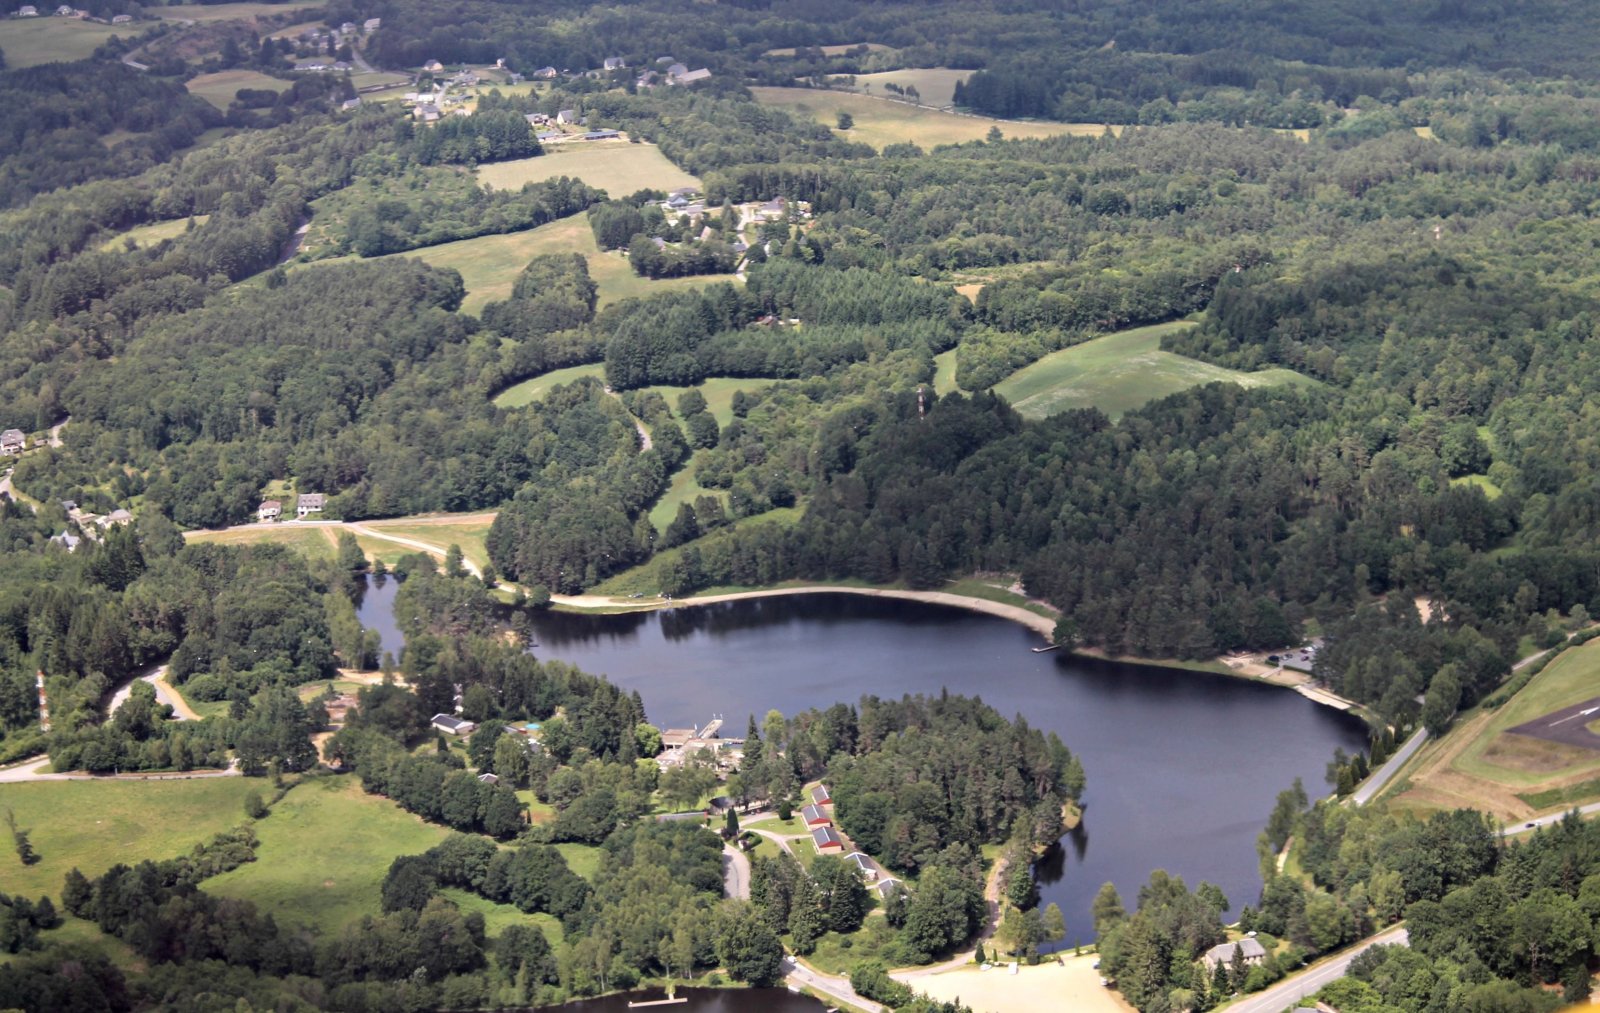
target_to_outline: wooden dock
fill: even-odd
[[[627,1008],[636,1008],[683,1004],[689,1001],[687,997],[670,997],[657,1000],[637,1001],[628,1001]]]
[[[1047,646],[1031,648],[1032,653],[1046,653],[1057,650],[1062,646],[1058,644],[1052,644]]]

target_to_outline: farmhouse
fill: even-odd
[[[64,547],[69,552],[75,552],[81,542],[81,538],[65,530],[50,538],[50,542]]]
[[[447,714],[440,713],[433,716],[430,722],[431,726],[449,734],[461,736],[469,735],[476,727],[475,723]]]
[[[831,827],[822,826],[812,830],[811,835],[815,846],[819,853],[828,853],[837,854],[843,851],[843,840]]]
[[[705,68],[700,68],[678,75],[673,76],[669,78],[670,83],[680,85],[689,85],[712,77],[712,72]]]
[[[626,69],[626,63],[624,58],[620,57],[613,57],[604,59],[604,69],[607,71]]]
[[[1265,949],[1257,939],[1248,937],[1234,942],[1225,942],[1212,947],[1200,958],[1207,971],[1213,971],[1218,964],[1232,964],[1236,950],[1242,956],[1245,967],[1260,965],[1265,957]]]
[[[68,17],[73,16],[75,12],[74,9],[66,5],[60,5],[54,12],[55,16]]]
[[[0,455],[9,456],[19,454],[26,449],[27,443],[25,435],[19,429],[9,429],[0,434]]]
[[[312,513],[321,513],[325,505],[325,495],[318,493],[305,493],[299,495],[297,499],[297,516],[302,519]]]
[[[36,7],[32,5],[23,5],[16,12],[18,17],[38,17],[38,11]]]
[[[277,500],[263,500],[258,508],[258,522],[274,522],[279,520],[282,514],[281,501]]]
[[[801,809],[802,818],[807,827],[826,826],[831,826],[832,820],[823,810],[814,805],[807,805]]]
[[[577,122],[578,118],[577,112],[572,109],[565,109],[558,111],[555,122],[559,125],[571,125]]]
[[[98,523],[103,529],[112,526],[121,526],[131,523],[133,519],[131,513],[123,508],[119,508],[99,519]]]
[[[438,60],[430,60],[423,65],[423,69],[428,72],[433,73],[443,72],[444,68]]]
[[[133,19],[131,15],[123,14],[112,16],[111,23],[114,24],[124,24],[132,22]]]
[[[535,78],[548,80],[553,79],[558,76],[557,69],[547,66],[534,71],[532,75]]]

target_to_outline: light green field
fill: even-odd
[[[511,925],[528,924],[538,927],[553,946],[560,944],[565,936],[560,920],[543,912],[528,914],[521,911],[513,905],[495,903],[479,895],[460,889],[451,888],[439,891],[441,895],[454,902],[465,913],[478,912],[484,915],[487,936],[496,937]]]
[[[488,563],[486,538],[493,519],[492,514],[482,513],[455,522],[447,518],[365,522],[365,526],[378,531],[436,546],[446,551],[451,544],[459,545],[466,560],[480,567]],[[402,552],[412,551],[401,547]]]
[[[100,875],[113,864],[175,858],[217,834],[246,821],[242,802],[248,792],[261,790],[263,782],[238,776],[167,781],[103,780],[53,781],[0,785],[0,810],[13,809],[19,826],[31,830],[31,840],[42,859],[32,866],[21,866],[8,848],[0,863],[0,891],[37,897],[48,893],[58,902],[64,875],[75,866],[89,878]]]
[[[636,593],[652,597],[660,591],[660,580],[657,574],[660,567],[674,565],[686,546],[679,546],[658,553],[647,563],[615,575],[593,588],[589,593],[622,597]],[[713,538],[739,527],[765,523],[793,525],[801,519],[804,507],[800,506],[775,509],[759,515],[739,519],[708,536]],[[730,587],[709,589],[697,593],[702,594],[721,593],[750,589]]]
[[[599,870],[601,851],[597,846],[575,843],[554,844],[555,849],[561,853],[571,871],[590,882],[594,882]]]
[[[546,154],[532,158],[487,164],[478,168],[478,178],[485,186],[497,189],[517,189],[528,183],[565,176],[579,179],[590,186],[606,190],[612,198],[621,198],[642,189],[669,191],[681,187],[700,187],[700,180],[675,166],[652,143],[604,142],[571,142],[547,147]]]
[[[1502,490],[1484,474],[1471,474],[1458,477],[1451,480],[1452,485],[1469,486],[1474,486],[1482,490],[1487,498],[1491,500],[1498,499],[1502,494]]]
[[[713,496],[727,503],[727,493],[722,490],[708,490],[701,486],[694,477],[695,460],[692,456],[673,476],[668,488],[650,511],[649,518],[658,531],[664,533],[676,515],[681,504],[686,503],[692,504],[700,496]]]
[[[272,543],[285,545],[311,558],[334,558],[337,546],[338,530],[327,526],[302,526],[294,522],[284,522],[270,527],[252,528],[211,532],[198,532],[186,533],[186,539],[190,541],[237,545]]]
[[[1453,764],[1459,770],[1504,784],[1528,786],[1600,773],[1600,753],[1523,736],[1503,734],[1509,729],[1600,694],[1600,641],[1594,641],[1563,652],[1497,711]]]
[[[124,249],[127,240],[133,240],[138,248],[146,248],[167,239],[175,238],[188,232],[188,218],[159,222],[133,228],[117,234],[102,243],[100,249],[107,251],[115,251]],[[199,215],[194,218],[197,227],[209,220],[210,215]]]
[[[725,426],[733,419],[732,400],[735,393],[742,390],[750,394],[764,389],[779,381],[773,379],[760,378],[710,377],[693,389],[698,389],[707,402],[707,409],[720,426]],[[672,408],[676,418],[678,397],[692,388],[675,386],[658,385],[644,389],[661,394]]]
[[[0,18],[0,51],[4,51],[7,69],[20,69],[53,62],[67,62],[85,59],[91,56],[94,50],[113,36],[132,37],[147,27],[136,24],[114,26],[70,18],[46,15],[33,18]]]
[[[313,3],[286,3],[282,4],[251,2],[239,2],[208,5],[186,4],[155,8],[154,12],[168,20],[189,20],[201,23],[249,18],[315,9],[320,5]]]
[[[500,408],[519,408],[541,399],[554,387],[568,385],[584,377],[592,377],[604,381],[604,366],[600,362],[554,370],[526,380],[507,388],[494,397],[493,403]]]
[[[1315,383],[1307,377],[1285,368],[1248,373],[1232,370],[1160,350],[1161,336],[1194,325],[1188,322],[1173,322],[1114,333],[1053,353],[1011,375],[994,388],[1026,418],[1038,419],[1076,408],[1097,407],[1113,418],[1153,400],[1202,384],[1225,380],[1249,387]]]
[[[892,95],[884,86],[892,83],[903,88],[916,87],[921,104],[939,107],[951,106],[956,83],[965,81],[973,71],[944,68],[926,68],[922,69],[904,69],[856,76],[854,88],[868,95]]]
[[[959,389],[955,378],[956,368],[957,349],[953,348],[934,357],[935,373],[933,381],[935,392],[941,395],[948,394]]]
[[[413,257],[436,267],[455,269],[460,273],[468,293],[461,311],[476,314],[490,301],[508,299],[516,278],[534,255],[577,252],[584,255],[600,292],[600,305],[658,292],[694,288],[734,278],[731,274],[652,280],[636,275],[621,254],[599,252],[585,215],[577,215],[530,230],[463,240],[392,255]],[[350,255],[299,266],[301,270],[319,264],[347,263],[360,259]]]
[[[881,150],[885,145],[910,142],[926,148],[985,139],[990,129],[998,127],[1006,138],[1024,138],[1062,135],[1099,136],[1108,128],[1101,124],[1072,124],[1043,121],[1005,121],[943,112],[935,109],[848,92],[798,88],[752,87],[757,102],[789,110],[792,114],[834,127],[840,110],[851,114],[855,126],[841,135]],[[1120,133],[1120,127],[1112,126],[1113,133]]]
[[[267,90],[281,93],[291,87],[291,82],[250,70],[228,70],[198,76],[188,81],[185,86],[190,93],[204,99],[222,111],[226,111],[240,89]]]
[[[258,861],[206,881],[206,892],[249,900],[278,920],[318,926],[333,932],[365,915],[380,913],[381,884],[391,861],[397,856],[421,853],[444,839],[449,832],[443,827],[428,824],[385,799],[363,793],[354,775],[313,779],[292,789],[256,827],[260,842]]]
[[[809,48],[820,48],[824,55],[831,56],[838,56],[864,45],[870,51],[874,52],[887,51],[892,47],[878,43],[858,43],[845,45],[833,45],[818,47],[805,47]],[[787,56],[792,58],[796,53],[796,47],[788,47],[768,50],[762,55],[781,57]]]

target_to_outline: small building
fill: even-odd
[[[550,131],[543,131],[536,134],[537,140],[541,143],[546,143],[560,141],[566,136],[560,132]]]
[[[558,111],[555,122],[559,125],[571,125],[577,122],[578,118],[577,112],[572,109],[565,109]]]
[[[107,528],[111,526],[122,526],[131,523],[133,519],[131,513],[123,508],[118,508],[99,520],[101,528]]]
[[[37,7],[30,5],[23,5],[17,11],[17,17],[38,17],[38,12]]]
[[[67,5],[60,5],[54,12],[55,16],[66,17],[72,17],[75,13],[73,8]]]
[[[441,113],[437,106],[430,104],[420,104],[413,109],[413,117],[426,123],[436,122],[441,117]]]
[[[449,714],[440,713],[433,716],[430,722],[431,726],[452,735],[463,736],[469,735],[476,727],[475,723]]]
[[[350,62],[340,60],[332,64],[332,69],[336,71],[348,71],[354,67]]]
[[[810,790],[813,805],[820,807],[832,804],[831,796],[826,786],[822,784],[819,784]]]
[[[27,442],[25,434],[20,429],[9,429],[0,434],[0,455],[7,456],[18,455],[27,448]]]
[[[133,21],[132,15],[122,14],[112,16],[111,23],[114,24],[126,24]]]
[[[345,101],[341,105],[341,110],[346,111],[353,111],[359,108],[361,104],[361,100],[359,96]]]
[[[491,772],[486,772],[478,775],[477,780],[482,783],[492,786],[498,784],[499,780],[498,776]]]
[[[898,879],[886,876],[873,884],[873,888],[879,893],[880,897],[886,898],[894,889],[903,889],[903,885]]]
[[[699,68],[671,78],[672,82],[679,85],[688,85],[711,78],[713,73],[707,68]]]
[[[620,57],[612,57],[604,59],[604,69],[607,71],[626,69],[626,63],[624,58]]]
[[[588,132],[582,135],[584,141],[598,141],[612,139],[620,139],[622,135],[619,131],[612,129],[602,129]]]
[[[381,18],[371,18],[364,21],[362,26],[365,33],[370,33],[375,31],[381,27]]]
[[[813,805],[807,805],[801,809],[802,820],[808,827],[831,826],[833,821],[830,816],[817,806]]]
[[[282,510],[281,500],[263,500],[258,508],[258,522],[276,522],[281,518]]]
[[[696,729],[669,728],[662,732],[662,744],[664,749],[681,748],[691,739],[696,737]]]
[[[842,839],[832,827],[822,826],[813,829],[811,835],[815,846],[819,854],[837,854],[842,853],[844,845]]]
[[[423,66],[424,71],[432,73],[442,72],[444,69],[443,65],[437,60],[431,60],[426,62]]]
[[[533,72],[532,76],[537,79],[550,80],[558,77],[558,71],[553,67],[547,66],[539,69]]]
[[[665,72],[669,78],[677,78],[689,72],[689,68],[685,65],[681,63],[673,62],[667,68]]]
[[[875,881],[879,872],[869,857],[860,852],[854,852],[844,857],[846,861],[856,866],[861,872],[866,882],[871,883]]]
[[[1228,964],[1231,968],[1237,951],[1246,967],[1260,965],[1265,959],[1265,949],[1259,941],[1252,937],[1247,937],[1234,942],[1227,942],[1216,945],[1202,955],[1201,962],[1209,973],[1219,964]]]
[[[81,542],[81,538],[65,530],[50,538],[50,542],[64,547],[69,552],[75,552]]]
[[[312,513],[321,513],[325,505],[325,495],[320,493],[302,493],[297,498],[297,516],[302,519]]]

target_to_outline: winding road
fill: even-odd
[[[1352,960],[1361,953],[1377,945],[1407,945],[1409,937],[1405,927],[1396,927],[1370,937],[1357,945],[1292,976],[1261,992],[1245,997],[1226,1008],[1231,1013],[1279,1013],[1305,997],[1313,994],[1330,983],[1344,976]]]

